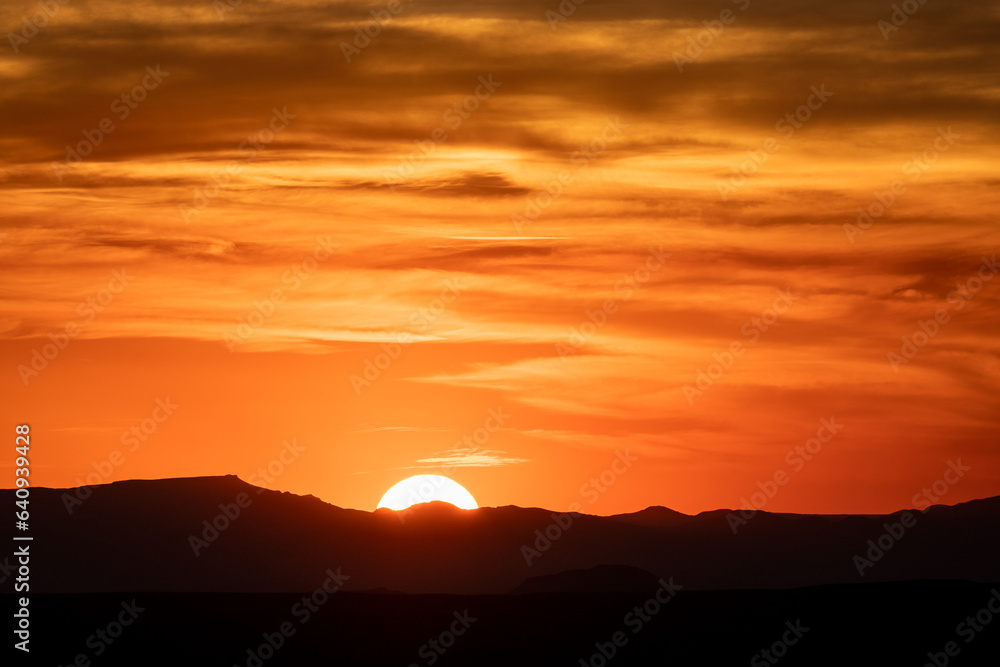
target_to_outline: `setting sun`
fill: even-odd
[[[402,510],[416,504],[434,501],[443,501],[454,505],[462,509],[477,509],[478,505],[471,494],[463,487],[447,477],[436,475],[418,475],[406,479],[398,483],[386,492],[379,503],[377,509],[386,508],[394,510]]]

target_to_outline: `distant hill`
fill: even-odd
[[[690,520],[691,516],[660,506],[652,506],[638,512],[633,513],[613,515],[607,518],[636,525],[655,527],[670,527],[679,525]]]
[[[343,590],[387,590],[408,593],[496,594],[532,586],[563,590],[583,587],[581,572],[603,565],[628,566],[692,589],[777,589],[831,584],[930,579],[1000,582],[1000,497],[909,513],[915,522],[895,538],[885,528],[900,523],[902,512],[886,516],[834,516],[757,513],[734,533],[725,510],[690,516],[659,507],[612,517],[561,514],[538,508],[499,507],[467,511],[437,502],[399,514],[386,510],[371,512],[339,508],[312,497],[259,489],[233,476],[120,482],[78,490],[33,488],[31,498],[33,592],[164,591],[241,592],[290,592],[315,590],[332,573],[344,574]],[[5,506],[13,506],[13,490],[2,490],[0,496]],[[872,559],[860,577],[855,556]]]

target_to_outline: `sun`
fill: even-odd
[[[402,510],[416,504],[434,501],[443,501],[454,505],[462,509],[477,509],[478,505],[471,494],[464,488],[456,482],[446,477],[438,475],[418,475],[403,480],[388,490],[378,504],[377,509],[384,508],[395,510]]]

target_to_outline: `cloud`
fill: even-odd
[[[469,467],[496,467],[514,465],[531,461],[528,459],[505,456],[506,452],[495,450],[474,449],[452,449],[437,453],[434,456],[418,459],[417,463],[422,465],[410,466],[414,468],[436,468]]]

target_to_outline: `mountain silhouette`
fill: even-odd
[[[679,525],[691,519],[691,516],[660,506],[652,506],[638,512],[632,513],[613,515],[607,518],[636,525],[654,527],[670,527]]]
[[[585,570],[573,570],[551,575],[544,575],[530,578],[511,592],[515,594],[558,593],[558,592],[581,593],[646,592],[655,590],[658,584],[658,577],[644,570],[626,565],[601,565]]]
[[[344,591],[383,590],[407,593],[490,594],[535,590],[582,590],[583,571],[611,590],[629,589],[627,572],[643,571],[655,580],[672,578],[688,590],[779,589],[821,585],[935,579],[1000,582],[1000,497],[881,516],[776,514],[758,511],[733,533],[731,513],[722,509],[691,516],[660,507],[609,517],[560,513],[538,508],[501,507],[461,510],[445,503],[427,503],[402,512],[347,510],[308,496],[261,489],[232,476],[126,481],[80,489],[31,489],[34,543],[47,545],[33,556],[33,566],[46,573],[33,584],[33,591],[68,593],[127,591],[194,592],[289,592],[313,590],[330,571],[347,574]],[[12,507],[14,490],[2,490],[3,501]],[[859,574],[857,557],[869,562]],[[912,518],[912,526],[902,527],[904,517]]]

